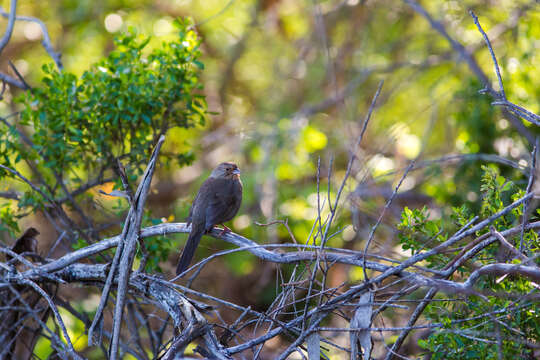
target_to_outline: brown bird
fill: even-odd
[[[39,233],[34,227],[30,227],[16,240],[11,250],[17,254],[30,253],[37,253],[37,241],[35,238]],[[12,257],[6,254],[6,259],[9,261]]]
[[[191,224],[192,228],[178,265],[176,273],[178,275],[187,269],[203,234],[212,230],[215,225],[220,224],[224,227],[223,233],[230,231],[223,223],[232,219],[236,214],[240,207],[242,199],[242,184],[240,180],[240,171],[235,163],[225,162],[217,166],[201,186],[192,204],[187,221],[187,225]]]

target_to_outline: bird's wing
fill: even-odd
[[[215,225],[228,221],[235,215],[239,207],[237,196],[234,195],[234,182],[227,179],[212,179],[211,187],[212,191],[210,196],[208,197],[208,201],[206,209],[206,229],[209,230]]]
[[[229,215],[230,217],[227,221],[233,218],[236,214],[240,208],[242,200],[242,196],[243,188],[242,184],[240,180],[236,181],[235,180],[232,188],[232,191],[234,195],[232,199],[232,203],[230,209],[231,211]]]
[[[192,222],[193,213],[195,205],[197,202],[201,191],[199,189],[199,191],[195,197],[189,210],[189,214],[186,220],[188,227]]]

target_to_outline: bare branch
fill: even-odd
[[[508,250],[516,257],[526,261],[529,260],[527,257],[520,252],[501,235],[492,225],[490,228],[490,232],[498,239],[502,246],[506,248]]]
[[[442,23],[436,20],[419,4],[414,0],[404,0],[404,2],[410,6],[415,11],[424,17],[436,31],[440,33],[451,45],[452,47],[467,64],[471,70],[484,86],[485,91],[492,95],[495,99],[499,100],[501,97],[498,92],[493,89],[488,78],[469,51],[461,44],[450,36]],[[535,137],[522,123],[519,119],[515,117],[512,113],[505,111],[504,113],[519,133],[523,136],[531,143],[535,143]]]
[[[540,137],[536,137],[536,143],[531,154],[531,164],[529,177],[528,184],[526,189],[526,193],[530,193],[533,189],[533,184],[535,184],[535,180],[539,181],[537,172],[538,166],[537,161],[538,153],[538,149],[540,146]],[[526,223],[528,222],[530,214],[535,209],[529,209],[529,205],[530,201],[526,201],[524,204],[522,216],[522,227],[520,237],[520,251],[524,251],[524,235]],[[533,191],[534,195],[537,196],[536,191]]]
[[[498,63],[487,34],[485,33],[480,24],[477,17],[471,9],[469,13],[473,19],[475,24],[482,35],[487,45],[493,61],[500,88],[499,90],[500,96],[503,100],[506,100],[506,95],[505,93],[501,75],[500,76],[500,71]]]
[[[350,322],[350,328],[368,328],[371,326],[373,310],[373,292],[367,291],[359,298],[358,305]],[[350,359],[354,360],[358,359],[358,345],[362,346],[363,360],[367,360],[371,359],[372,345],[371,333],[365,330],[363,331],[351,331],[350,335],[351,353]]]
[[[139,237],[140,229],[144,207],[156,164],[158,155],[162,145],[166,137],[162,134],[157,143],[138,188],[135,194],[132,205],[128,214],[120,242],[125,245],[117,250],[117,254],[121,252],[121,257],[119,263],[119,268],[117,298],[113,322],[113,334],[111,346],[109,352],[109,357],[113,360],[117,358],[117,354],[126,295],[128,288],[129,276],[132,266]],[[113,266],[110,271],[113,277],[115,270]],[[104,294],[104,298],[108,297],[108,294]]]
[[[375,232],[380,224],[384,216],[386,211],[390,206],[400,187],[409,172],[414,166],[415,161],[412,161],[407,168],[399,181],[390,197],[388,199],[376,222],[372,228],[369,235],[364,248],[364,254],[366,254],[373,239]],[[364,274],[364,278],[367,283],[368,279],[369,281],[365,265],[363,269]],[[364,259],[365,262],[365,256]]]
[[[510,111],[514,113],[518,116],[540,127],[540,116],[522,107],[505,100],[498,101],[492,102],[492,105],[500,106],[504,106]]]
[[[473,286],[480,277],[484,275],[520,275],[531,279],[536,282],[540,282],[540,268],[536,266],[527,266],[519,264],[509,264],[498,263],[494,264],[488,264],[473,272],[469,278],[462,286],[463,288],[467,289],[472,289]]]
[[[62,333],[67,342],[70,351],[70,355],[77,359],[83,359],[76,352],[74,348],[64,323],[56,306],[48,294],[35,283],[27,279],[22,279],[20,283],[27,285],[31,287],[43,297],[47,302],[49,306],[56,318],[62,330]]]
[[[0,80],[1,80],[11,85],[21,89],[26,90],[26,88],[25,84],[14,78],[6,74],[0,73]]]
[[[63,66],[61,60],[61,55],[59,52],[55,52],[52,43],[49,33],[45,24],[40,19],[32,17],[24,16],[15,16],[15,10],[12,3],[17,1],[12,1],[10,13],[8,15],[0,6],[0,15],[6,18],[11,19],[13,15],[15,20],[20,21],[32,22],[36,23],[40,26],[43,37],[42,44],[45,49],[51,58],[52,58],[59,70],[63,70]]]
[[[16,75],[24,86],[23,90],[31,90],[31,86],[27,83],[22,75],[18,70],[14,64],[13,64],[10,59],[8,62],[11,68]]]
[[[8,17],[7,15],[8,21],[8,23],[4,35],[0,41],[0,53],[1,53],[8,43],[11,38],[11,37],[15,23],[16,17],[17,0],[11,0],[10,5],[10,13]]]

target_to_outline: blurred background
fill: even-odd
[[[172,21],[179,17],[191,17],[202,40],[202,80],[210,114],[205,125],[189,129],[175,128],[169,131],[163,152],[188,152],[192,158],[190,167],[158,166],[148,206],[150,210],[146,223],[183,222],[198,187],[217,163],[233,160],[241,167],[245,198],[239,213],[229,226],[232,230],[259,243],[292,242],[285,225],[257,226],[277,220],[287,220],[297,242],[307,243],[317,215],[317,201],[326,202],[327,191],[334,200],[346,171],[350,154],[379,83],[384,80],[383,88],[345,188],[329,246],[359,250],[410,160],[417,159],[418,168],[410,172],[376,236],[371,251],[391,258],[406,256],[398,244],[395,228],[404,205],[412,208],[428,206],[432,218],[444,217],[450,207],[465,204],[477,210],[482,165],[490,154],[511,160],[515,167],[499,163],[501,173],[527,182],[522,169],[530,164],[531,139],[539,132],[526,124],[519,130],[492,104],[490,95],[479,93],[483,86],[478,76],[440,33],[410,5],[403,1],[203,0],[123,1],[60,0],[54,1],[20,1],[17,14],[38,17],[46,24],[55,50],[61,53],[65,71],[80,75],[112,50],[114,37],[132,27],[137,33],[151,36],[150,48],[176,37]],[[499,61],[508,99],[536,113],[540,112],[540,9],[537,1],[440,1],[422,1],[423,8],[446,29],[448,35],[471,52],[486,76],[498,87],[489,52],[468,11],[473,9],[490,38]],[[276,293],[276,267],[242,251],[212,260],[191,287],[256,310],[266,310]],[[12,38],[0,57],[1,72],[14,74],[6,61],[11,60],[30,85],[38,87],[43,76],[41,66],[52,61],[40,44],[42,34],[38,24],[17,21]],[[168,257],[159,263],[159,269],[170,277],[187,235],[167,236]],[[337,265],[329,274],[329,286],[361,279],[361,270]],[[204,236],[195,258],[199,259],[231,246]],[[46,220],[29,217],[21,221],[38,225],[40,245],[45,248],[57,237],[48,234]],[[81,308],[93,310],[100,300],[97,293],[73,295]],[[119,201],[96,193],[93,200],[111,214]],[[114,225],[100,234],[105,237],[119,233],[121,216]],[[2,117],[16,110],[7,100],[0,103]],[[388,316],[386,326],[400,325],[399,311]],[[87,342],[82,332],[75,346],[82,350]],[[17,96],[20,90],[10,88],[4,99]],[[321,198],[317,197],[317,173],[319,162]],[[70,331],[83,331],[73,318]],[[4,11],[9,11],[9,1],[1,1]],[[70,249],[59,247],[57,256]],[[0,27],[5,28],[7,20],[2,17]],[[46,356],[46,341],[40,351]],[[110,183],[100,189],[111,190]]]

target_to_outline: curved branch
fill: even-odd
[[[47,28],[43,21],[39,19],[34,17],[24,16],[15,16],[15,9],[12,7],[14,2],[16,7],[16,0],[13,0],[11,8],[9,14],[4,11],[2,7],[0,7],[0,15],[7,18],[11,21],[12,17],[14,20],[21,21],[32,22],[36,23],[40,26],[41,30],[43,36],[42,45],[46,51],[53,60],[57,66],[59,70],[63,70],[63,65],[61,61],[61,53],[54,51],[49,33]],[[4,48],[0,48],[0,51]]]
[[[1,53],[8,43],[11,38],[16,18],[16,14],[17,0],[11,0],[10,7],[10,14],[4,17],[8,17],[8,22],[4,36],[0,40],[0,53]]]
[[[254,241],[232,232],[227,233],[220,236],[221,230],[214,229],[206,235],[216,239],[220,239],[240,247],[244,247],[252,254],[263,260],[278,263],[293,263],[316,259],[317,255],[313,252],[293,252],[285,253],[269,251],[265,247],[277,246],[275,245],[263,245],[259,244]],[[38,275],[43,272],[53,272],[64,268],[81,260],[105,251],[118,245],[120,235],[103,240],[67,254],[55,260],[27,271],[24,275],[30,277]],[[154,236],[161,236],[178,233],[189,233],[192,228],[184,223],[165,223],[141,229],[140,238],[142,239]],[[358,252],[349,256],[345,256],[341,253],[326,251],[324,255],[326,260],[330,262],[354,265],[362,265],[362,253]],[[384,270],[388,266],[373,262],[367,262],[366,266],[371,269],[378,270]],[[519,232],[519,228],[515,228],[500,232],[504,237]],[[529,223],[526,229],[536,229],[540,228],[540,221]],[[291,244],[291,246],[298,247],[298,244]],[[489,238],[495,240],[495,237],[491,236]],[[288,245],[282,245],[284,248]]]
[[[481,276],[486,275],[520,275],[528,278],[536,282],[540,282],[540,268],[536,266],[527,266],[520,264],[513,264],[498,263],[486,265],[477,270],[473,272],[469,278],[463,285],[463,286],[471,289]]]

